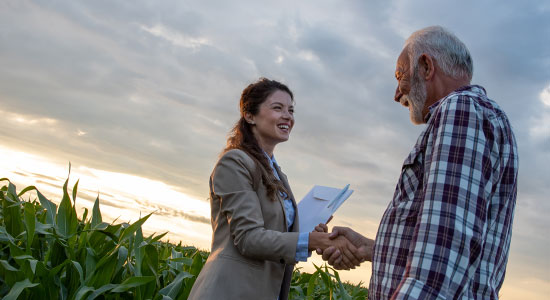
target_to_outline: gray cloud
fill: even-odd
[[[290,179],[297,197],[304,195],[313,184],[340,186],[350,182],[356,191],[342,211],[345,223],[352,224],[362,216],[376,223],[392,195],[401,164],[423,127],[410,125],[408,110],[393,102],[395,61],[404,40],[413,31],[425,26],[439,24],[449,28],[467,44],[474,59],[474,82],[483,85],[508,114],[515,130],[520,148],[520,179],[515,231],[518,241],[531,241],[534,248],[545,249],[550,241],[527,234],[547,227],[550,208],[546,203],[550,145],[548,137],[532,138],[530,131],[549,109],[539,99],[539,93],[550,84],[550,42],[550,7],[545,1],[511,2],[483,1],[439,2],[394,0],[389,2],[355,1],[343,3],[331,1],[302,2],[288,1],[267,2],[247,1],[236,3],[223,1],[109,2],[4,1],[0,6],[0,109],[0,137],[4,145],[23,151],[104,170],[127,173],[162,181],[200,199],[206,198],[210,172],[225,142],[227,133],[238,117],[238,101],[241,90],[261,75],[287,82],[296,95],[296,125],[290,141],[277,147],[277,158]],[[157,207],[159,213],[204,223],[210,221],[185,210]],[[41,177],[43,184],[54,185],[54,178]],[[104,204],[116,206],[110,194]],[[527,251],[522,247],[514,246],[515,251]]]

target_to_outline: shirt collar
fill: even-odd
[[[463,86],[455,90],[437,101],[430,106],[429,107],[429,111],[425,117],[424,119],[426,123],[428,122],[432,114],[437,107],[441,104],[443,100],[456,93],[465,92],[465,91],[469,91],[473,93],[486,95],[486,90],[482,87],[478,85],[466,85],[468,86]]]
[[[273,169],[275,164],[276,165],[277,163],[275,159],[274,155],[273,155],[270,157],[267,152],[263,151],[265,156],[267,157],[270,164]]]

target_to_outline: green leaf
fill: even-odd
[[[58,274],[69,262],[70,264],[70,260],[67,259],[62,263],[53,268],[49,271],[49,276],[53,277],[54,276]]]
[[[157,270],[159,266],[158,265],[158,253],[156,249],[153,245],[149,244],[145,246],[145,251],[146,255],[145,258],[146,266],[148,267],[150,276],[151,275],[156,275]],[[146,274],[148,273],[143,273]]]
[[[166,232],[164,233],[159,235],[151,239],[150,243],[153,243],[158,241],[163,238],[167,233],[168,235],[168,232]]]
[[[77,192],[79,181],[79,179],[78,179],[73,188],[72,194],[73,198],[73,205],[76,205],[76,200]]]
[[[4,226],[0,226],[0,242],[10,242],[14,243],[15,241],[13,237],[7,232],[5,227]]]
[[[50,235],[52,234],[51,230],[53,227],[53,225],[49,224],[44,224],[40,222],[36,222],[35,225],[35,232],[39,234]]]
[[[75,296],[74,300],[79,300],[84,299],[85,296],[90,292],[96,290],[92,287],[86,286],[81,286],[77,291],[75,295]]]
[[[307,292],[306,296],[309,297],[306,299],[312,299],[316,284],[317,278],[318,275],[320,271],[318,269],[317,271],[313,273],[308,283]]]
[[[33,204],[25,201],[24,206],[24,216],[26,228],[27,238],[26,252],[30,254],[31,252],[31,248],[34,236],[36,224],[35,215],[36,213],[35,208]]]
[[[176,277],[172,282],[163,288],[159,291],[159,294],[170,297],[172,299],[176,299],[181,289],[184,279],[193,277],[194,276],[186,272],[182,271]]]
[[[23,232],[23,223],[21,219],[21,213],[20,202],[15,189],[15,187],[10,181],[8,188],[8,192],[7,197],[4,198],[2,202],[2,210],[4,219],[4,223],[6,230],[12,237],[16,237]]]
[[[117,287],[117,285],[115,284],[106,284],[97,289],[86,299],[91,300],[92,300],[99,296],[105,292]]]
[[[122,234],[119,239],[119,242],[124,240],[124,239],[128,238],[133,235],[152,214],[153,213],[150,213],[129,226],[130,227],[125,228]]]
[[[17,202],[19,201],[16,190],[16,186],[10,182],[8,184],[8,193],[12,198],[12,200]]]
[[[5,260],[0,260],[0,265],[6,270],[14,272],[20,271],[19,270],[12,266]]]
[[[140,286],[148,283],[154,280],[156,278],[153,276],[135,276],[127,279],[111,291],[117,293],[126,291],[132,288]]]
[[[69,196],[67,189],[68,179],[64,182],[63,191],[63,197],[58,209],[57,220],[57,227],[59,234],[65,238],[68,238],[76,233],[78,222],[75,209],[72,205]]]
[[[193,261],[190,267],[189,272],[191,275],[194,275],[194,278],[191,278],[187,280],[185,288],[182,294],[184,300],[185,299],[189,296],[192,286],[194,283],[203,266],[203,260],[201,255],[199,251],[197,250],[193,255]]]
[[[348,300],[352,300],[352,299],[347,292],[344,287],[340,279],[339,275],[337,271],[334,271],[336,279],[337,280],[340,293],[339,292],[341,299]]]
[[[92,213],[91,228],[95,228],[98,224],[102,223],[102,218],[99,205],[99,195],[98,195],[94,203],[93,210],[92,208]]]
[[[82,222],[85,222],[87,218],[88,213],[88,209],[86,208],[84,208],[84,211],[81,218]]]
[[[31,190],[35,190],[36,188],[33,186],[29,186],[25,188],[16,196],[20,197],[27,192]]]
[[[203,260],[201,255],[199,251],[197,250],[193,256],[193,261],[189,272],[193,275],[196,276],[198,276],[203,266]]]
[[[89,279],[86,283],[91,286],[98,288],[106,284],[110,283],[114,275],[114,271],[116,267],[117,263],[118,252],[118,248],[114,248],[112,252],[105,256],[100,259],[97,264],[93,275]]]
[[[36,190],[41,206],[45,208],[47,212],[46,219],[46,223],[51,225],[54,226],[55,224],[56,214],[57,208],[56,204],[52,202],[45,197],[35,188],[34,189]]]
[[[80,282],[84,282],[84,276],[82,268],[79,262],[73,261],[71,261],[71,262],[79,274]]]
[[[86,262],[85,260],[86,268],[86,281],[88,281],[88,280],[95,270],[97,262],[95,254],[92,248],[86,248]]]
[[[24,289],[33,287],[39,285],[38,283],[32,283],[28,280],[30,279],[25,279],[25,280],[17,282],[10,290],[8,294],[2,299],[7,300],[16,300]]]
[[[180,257],[178,258],[169,258],[170,261],[175,262],[183,263],[184,265],[191,266],[193,259],[188,257]]]
[[[26,261],[29,263],[30,268],[34,275],[36,272],[36,267],[38,263],[38,260],[34,259],[30,259]]]
[[[115,269],[115,274],[119,272],[119,271],[122,267],[128,258],[128,250],[126,247],[122,246],[121,245],[118,251],[118,256],[117,265]]]

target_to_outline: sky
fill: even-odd
[[[408,35],[428,25],[442,25],[458,36],[469,48],[475,65],[472,83],[484,86],[490,98],[498,102],[511,121],[519,147],[520,161],[518,194],[506,280],[501,291],[501,299],[544,299],[550,292],[549,228],[550,196],[550,2],[546,1],[416,1],[408,0],[372,1],[50,1],[2,0],[0,8],[0,177],[8,177],[21,188],[32,184],[58,202],[71,163],[70,184],[80,180],[77,207],[90,209],[99,193],[102,212],[108,220],[133,221],[150,212],[156,213],[143,227],[148,232],[169,232],[170,240],[209,249],[211,238],[208,179],[230,130],[239,117],[238,100],[243,87],[263,76],[286,83],[295,94],[295,124],[290,140],[277,146],[274,153],[298,200],[314,185],[342,187],[349,183],[354,192],[336,214],[330,225],[348,226],[373,239],[382,214],[391,199],[402,164],[424,126],[411,125],[407,109],[392,100],[396,85],[394,76],[395,62]],[[366,263],[351,272],[340,272],[343,279],[369,284],[371,264]],[[323,261],[315,257],[299,266],[308,272]]]

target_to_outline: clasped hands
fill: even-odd
[[[332,233],[328,234],[328,228],[326,224],[318,224],[310,235],[319,235],[319,238],[314,238],[315,249],[320,256],[332,266],[336,269],[343,270],[355,269],[361,263],[365,261],[372,261],[372,254],[374,241],[367,238],[347,227],[333,227]]]

